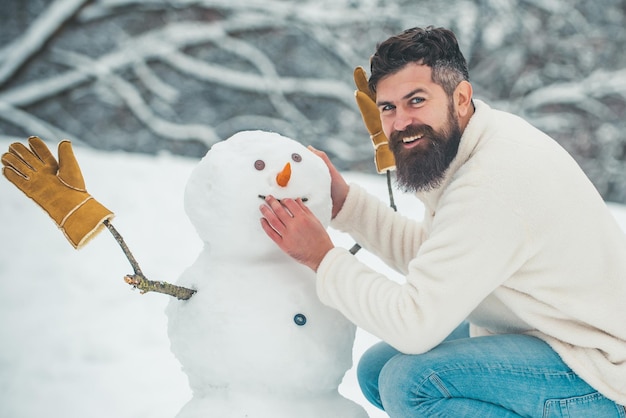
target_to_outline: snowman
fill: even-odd
[[[188,377],[193,396],[178,414],[178,418],[334,418],[363,418],[368,416],[362,407],[339,394],[338,387],[346,371],[351,368],[355,327],[337,311],[322,304],[317,298],[314,273],[285,254],[268,238],[261,227],[258,209],[267,195],[281,198],[301,198],[326,227],[331,222],[330,173],[322,160],[298,142],[274,133],[247,130],[215,145],[192,172],[185,191],[185,210],[204,244],[198,258],[179,278],[178,284],[198,291],[188,300],[171,299],[166,309],[171,348]]]

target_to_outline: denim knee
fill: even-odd
[[[405,356],[401,355],[388,361],[380,372],[379,381],[379,395],[381,402],[386,412],[391,416],[415,416],[415,407],[420,401],[419,390],[423,385],[431,372],[425,369],[426,375],[418,376],[414,374],[407,376],[407,373],[415,372],[415,367],[404,367]],[[411,360],[415,363],[416,357]]]
[[[403,356],[400,352],[384,342],[379,342],[371,347],[361,356],[357,368],[357,377],[361,390],[368,401],[380,409],[384,409],[380,394],[379,385],[379,377],[383,368],[389,360],[399,355]],[[457,327],[446,339],[446,341],[469,337],[469,327],[468,323],[464,322]]]
[[[368,349],[361,357],[357,366],[357,379],[362,392],[366,399],[378,408],[383,409],[379,392],[379,376],[382,369],[389,360],[391,358],[400,353],[384,342],[380,342]]]

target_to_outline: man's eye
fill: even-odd
[[[424,102],[426,100],[423,98],[419,97],[415,97],[410,100],[411,104],[420,104]]]

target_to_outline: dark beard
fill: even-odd
[[[413,125],[402,131],[393,132],[390,137],[390,145],[396,161],[396,182],[399,188],[406,192],[415,192],[432,190],[440,185],[450,164],[457,154],[462,134],[457,120],[449,113],[447,129],[437,132],[427,125]],[[427,145],[409,149],[403,147],[402,138],[419,134],[423,134],[421,141],[428,141]]]

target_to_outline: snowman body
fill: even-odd
[[[314,272],[285,255],[261,229],[259,206],[264,204],[264,196],[270,194],[278,198],[301,198],[325,225],[329,224],[331,209],[329,172],[323,161],[299,143],[278,134],[248,130],[215,145],[192,172],[185,193],[185,209],[205,245],[197,259],[180,277],[178,284],[196,289],[197,293],[187,301],[171,300],[166,310],[171,347],[188,377],[193,396],[180,412],[178,418],[299,418],[318,417],[363,418],[368,416],[362,407],[340,395],[337,389],[346,371],[351,367],[355,327],[337,311],[322,304],[317,297]]]

